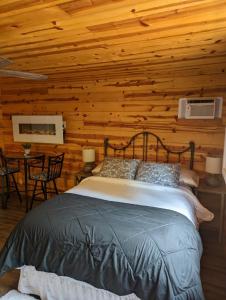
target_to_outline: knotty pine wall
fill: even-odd
[[[66,122],[65,141],[64,145],[37,144],[32,146],[32,150],[44,152],[50,154],[61,152],[66,153],[62,179],[60,184],[63,191],[73,185],[73,175],[82,167],[81,156],[83,146],[91,146],[95,148],[97,153],[97,160],[101,160],[103,156],[103,140],[105,136],[109,136],[112,142],[116,144],[127,141],[134,133],[144,130],[149,130],[160,136],[166,144],[177,149],[187,145],[190,140],[196,142],[195,169],[202,170],[204,166],[205,156],[209,154],[222,154],[223,148],[225,113],[224,105],[224,122],[207,120],[201,121],[191,120],[187,121],[177,120],[178,98],[186,96],[221,96],[226,97],[226,91],[223,72],[211,76],[196,74],[195,70],[186,76],[181,72],[175,73],[158,74],[151,79],[144,76],[125,78],[79,82],[73,78],[69,81],[51,79],[45,82],[38,82],[10,79],[4,79],[4,84],[1,84],[4,136],[4,143],[5,151],[22,151],[21,144],[13,142],[11,114],[32,114],[43,115],[62,114]]]

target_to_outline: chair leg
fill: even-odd
[[[43,183],[44,197],[45,202],[47,199],[47,185],[46,187],[47,182],[43,182],[42,185]]]
[[[5,190],[5,176],[2,176],[2,194],[1,192],[2,200],[2,208],[5,209],[7,208],[7,200]]]
[[[44,187],[43,182],[39,182],[41,183],[42,193],[43,191],[43,197],[45,195],[45,191]]]
[[[37,181],[35,181],[34,187],[31,200],[30,209],[31,211],[33,204],[33,202],[35,198],[35,194],[37,186]]]
[[[10,182],[9,175],[6,175],[5,179],[6,177],[6,191],[7,197],[6,195],[7,198],[6,199],[8,200],[10,196]]]
[[[59,194],[58,191],[56,184],[55,179],[53,179],[54,187],[55,187],[55,191],[57,195]]]
[[[14,175],[15,174],[12,174],[13,182],[18,196],[20,203],[22,203],[22,199],[19,191],[18,188]]]

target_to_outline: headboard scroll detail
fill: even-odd
[[[104,141],[104,157],[108,156],[108,150],[109,148],[113,150],[115,156],[117,151],[122,151],[123,153],[123,157],[125,157],[125,155],[127,148],[132,147],[132,158],[135,158],[136,142],[137,139],[140,138],[142,139],[142,159],[143,161],[147,161],[150,148],[150,142],[149,144],[150,137],[154,138],[155,144],[154,146],[155,150],[155,161],[158,162],[159,160],[159,155],[160,149],[164,150],[166,155],[166,162],[169,162],[170,156],[173,155],[177,157],[177,162],[181,162],[181,155],[187,152],[189,153],[189,165],[190,169],[193,169],[194,162],[194,158],[195,146],[194,142],[190,141],[188,147],[185,148],[179,151],[172,150],[167,146],[163,143],[159,136],[151,132],[145,131],[143,131],[132,136],[127,144],[123,146],[115,146],[109,143],[109,138],[105,138]],[[153,146],[153,142],[151,145]]]

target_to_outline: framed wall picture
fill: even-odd
[[[13,115],[12,118],[13,133],[14,141],[17,142],[41,143],[58,144],[64,144],[63,135],[63,115]]]

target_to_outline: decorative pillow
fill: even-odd
[[[137,168],[140,161],[140,160],[135,159],[131,159],[111,158],[105,158],[103,165],[100,172],[99,172],[98,176],[105,177],[119,178],[128,179],[134,179],[136,174]]]
[[[184,184],[188,185],[192,187],[198,187],[199,183],[199,178],[198,174],[194,171],[189,169],[182,168],[180,174],[179,182],[182,184]]]
[[[137,174],[135,179],[137,180],[160,185],[174,187],[178,187],[179,183],[180,169],[180,165],[178,164],[163,163],[141,162],[138,168]]]

